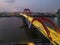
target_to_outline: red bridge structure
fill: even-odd
[[[24,9],[23,12],[24,14],[29,15],[31,16],[31,12],[30,9]]]

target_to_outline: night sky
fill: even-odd
[[[16,11],[21,11],[26,8],[28,8],[32,10],[30,11],[43,12],[45,11],[52,12],[55,10],[60,9],[60,0],[0,0],[0,12],[6,12],[4,11],[8,12],[9,10],[9,12],[13,11],[11,12]]]

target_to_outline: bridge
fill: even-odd
[[[31,28],[30,22],[38,31],[39,29],[40,33],[42,33],[53,45],[57,45],[58,44],[59,45],[60,43],[60,28],[52,21],[48,18],[45,17],[37,18],[32,17],[31,12],[29,9],[24,9],[22,13],[20,13],[20,15],[26,18],[29,22],[28,27],[30,26]],[[55,29],[51,28],[45,24],[45,22],[50,23],[52,27],[53,26]]]

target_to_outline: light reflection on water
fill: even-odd
[[[60,18],[56,17],[52,18],[50,18],[59,28],[60,26]]]
[[[58,21],[58,18],[56,17],[55,16],[54,21],[57,25]]]

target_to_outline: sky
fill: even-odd
[[[25,8],[29,8],[32,12],[36,11],[34,12],[46,12],[44,11],[53,12],[55,10],[60,9],[60,0],[0,0],[0,12],[9,12],[13,11],[11,12],[17,11],[21,11],[25,9]]]

